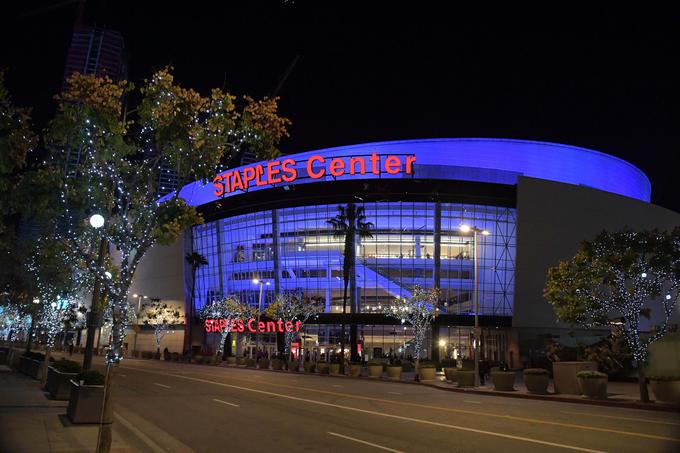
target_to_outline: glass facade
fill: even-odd
[[[477,234],[479,315],[512,316],[513,305],[515,257],[516,252],[515,213],[514,208],[452,203],[418,202],[374,202],[358,204],[364,207],[367,220],[373,224],[372,238],[357,239],[356,284],[354,297],[359,312],[377,312],[396,297],[409,297],[414,285],[441,288],[444,311],[451,314],[473,314],[474,260],[473,233],[462,233],[459,226],[467,225],[487,230],[489,235]],[[217,220],[193,227],[193,250],[203,255],[209,263],[197,269],[194,298],[196,309],[200,309],[205,303],[231,294],[257,307],[260,287],[251,281],[255,278],[271,283],[263,287],[262,308],[273,300],[275,291],[300,293],[322,304],[326,313],[342,313],[343,285],[342,271],[344,239],[335,237],[327,220],[338,214],[338,204],[330,204],[276,209],[250,213]]]

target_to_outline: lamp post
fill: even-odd
[[[86,321],[87,323],[87,336],[83,362],[83,370],[89,370],[91,367],[95,333],[100,324],[100,319],[101,315],[99,309],[99,301],[101,297],[101,282],[99,277],[95,277],[90,311],[87,315]],[[97,259],[97,264],[99,267],[103,266],[108,245],[107,241],[103,236],[100,241]],[[89,223],[93,228],[98,229],[104,226],[105,220],[101,214],[93,214],[89,219]]]
[[[466,233],[473,232],[473,256],[474,278],[474,288],[473,292],[474,310],[474,379],[475,387],[479,387],[480,383],[479,368],[479,357],[480,337],[479,318],[478,313],[479,309],[478,296],[478,270],[477,247],[477,235],[478,233],[486,236],[490,234],[487,230],[481,229],[473,226],[465,225],[460,225],[460,231]]]
[[[259,328],[260,316],[262,309],[262,302],[263,286],[265,285],[270,286],[270,281],[265,282],[256,278],[252,280],[254,284],[259,284],[258,312],[257,315],[258,330],[256,334],[256,350],[259,350],[260,344],[260,333]],[[250,351],[250,358],[252,358],[252,348]]]

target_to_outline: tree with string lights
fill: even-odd
[[[277,295],[275,301],[264,310],[265,315],[272,319],[281,319],[287,321],[300,321],[304,324],[310,319],[323,311],[323,307],[312,299],[305,298],[301,295],[289,294],[285,294]],[[290,354],[292,341],[298,333],[296,332],[285,332],[284,337],[284,350],[287,358]],[[302,360],[299,360],[300,366],[302,365]]]
[[[230,325],[234,322],[240,321],[247,322],[249,319],[257,317],[257,310],[249,305],[242,302],[235,297],[228,297],[206,304],[199,312],[200,318],[204,320],[214,320],[220,324],[220,339],[215,354],[215,365],[221,361],[220,357],[223,355],[225,343],[228,336],[231,331]]]
[[[666,335],[669,322],[679,298],[680,282],[680,226],[670,232],[642,231],[602,232],[592,241],[583,242],[575,256],[549,269],[544,295],[555,310],[558,320],[587,327],[603,326],[617,328],[625,339],[637,366],[641,400],[647,402],[649,398],[644,367],[649,354],[649,345]],[[649,317],[655,311],[661,311],[661,324],[654,330],[646,333],[641,330],[641,319]]]
[[[417,285],[413,287],[412,296],[404,298],[397,298],[391,303],[383,307],[383,314],[400,320],[402,324],[407,324],[412,326],[414,334],[414,352],[416,373],[418,370],[421,350],[424,343],[427,332],[435,318],[439,313],[439,304],[440,294],[439,289],[435,288],[431,289],[421,287]]]
[[[157,72],[138,89],[127,81],[115,82],[108,78],[75,73],[68,79],[65,90],[57,96],[58,110],[45,135],[45,142],[51,154],[44,165],[62,176],[60,190],[59,240],[66,245],[71,257],[87,275],[101,284],[111,306],[113,322],[110,348],[107,357],[107,391],[114,376],[114,367],[122,358],[128,295],[138,264],[147,251],[155,244],[167,245],[176,241],[183,230],[202,222],[202,217],[179,196],[179,188],[161,186],[161,174],[172,171],[179,181],[199,180],[208,183],[226,163],[238,161],[245,150],[253,151],[260,159],[270,159],[280,154],[277,148],[279,141],[287,135],[288,120],[277,115],[277,99],[238,98],[216,88],[206,97],[191,89],[183,88],[176,83],[168,68]],[[116,272],[107,274],[107,267],[94,251],[100,243],[110,243]],[[111,426],[104,425],[98,449],[105,452],[110,448]],[[123,109],[123,101],[134,91],[140,99],[135,108]],[[110,392],[106,391],[104,404],[108,406]],[[88,218],[98,221],[89,224]]]

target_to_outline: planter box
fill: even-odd
[[[398,380],[401,378],[402,371],[402,367],[400,366],[388,366],[387,368],[388,378]]]
[[[599,399],[607,399],[607,377],[597,378],[577,378],[579,387],[583,396],[588,398]]]
[[[360,364],[350,364],[350,376],[355,377],[359,377],[361,374],[362,369],[362,365]]]
[[[654,380],[650,380],[650,385],[655,398],[655,400],[663,402],[680,403],[680,380],[666,381]]]
[[[269,368],[270,361],[266,358],[260,358],[258,362],[258,368],[260,369],[264,369],[268,370]]]
[[[338,363],[331,363],[329,366],[329,373],[332,375],[339,375],[340,373],[340,364]]]
[[[495,371],[491,372],[491,376],[494,386],[494,390],[499,391],[514,391],[515,373],[513,372]]]
[[[248,359],[245,359],[245,364],[247,368],[255,368],[256,363],[255,359],[250,358],[246,358]]]
[[[77,373],[63,373],[50,366],[48,369],[48,374],[45,388],[51,395],[54,399],[61,400],[69,400],[71,391],[70,381],[76,379]]]
[[[278,359],[273,359],[271,363],[272,365],[272,369],[275,370],[282,370],[283,366],[283,364],[282,360]]]
[[[232,356],[228,356],[227,359],[227,364],[230,365],[236,365],[237,362],[236,357]]]
[[[289,362],[288,367],[288,371],[291,372],[299,372],[299,363],[297,360],[293,360]]]
[[[458,370],[456,373],[456,378],[458,383],[458,387],[471,387],[475,385],[474,371],[464,370]]]
[[[236,360],[236,364],[239,366],[245,365],[246,363],[246,358],[244,357],[237,357]]]
[[[546,394],[549,383],[549,375],[532,375],[524,374],[524,382],[528,392],[535,394]]]
[[[316,368],[316,364],[315,363],[310,361],[306,361],[303,365],[305,372],[310,373],[314,373]]]
[[[452,382],[456,381],[457,377],[456,378],[457,369],[455,368],[444,368],[445,377],[447,381]]]
[[[571,394],[580,395],[581,392],[576,375],[579,371],[597,371],[597,366],[596,362],[553,362],[553,373],[555,393]]]
[[[420,368],[419,371],[419,377],[420,381],[426,381],[435,380],[436,372],[436,368],[432,367],[433,368]]]
[[[31,359],[25,357],[21,357],[19,364],[19,371],[24,374],[35,379],[42,379],[42,368],[43,362]]]
[[[316,369],[319,374],[329,374],[329,370],[330,366],[329,363],[325,362],[320,362],[316,364]]]
[[[378,364],[380,365],[368,365],[368,373],[369,377],[374,378],[378,378],[382,375],[383,371],[383,367],[382,364]]]
[[[71,379],[71,390],[67,414],[72,423],[76,424],[81,423],[99,423],[100,421],[102,406],[104,395],[104,386],[94,386],[80,385]],[[109,404],[108,412],[104,416],[104,423],[111,423],[112,419],[112,404]]]
[[[5,365],[3,364],[7,364],[7,360],[9,352],[9,349],[4,347],[2,348],[0,348],[0,364]]]

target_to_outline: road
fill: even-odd
[[[117,370],[113,388],[116,429],[137,439],[137,447],[149,451],[234,451],[413,452],[452,451],[457,452],[547,452],[552,451],[663,452],[680,451],[680,414],[577,404],[475,395],[444,391],[416,385],[277,372],[181,364],[143,360],[125,360]]]

